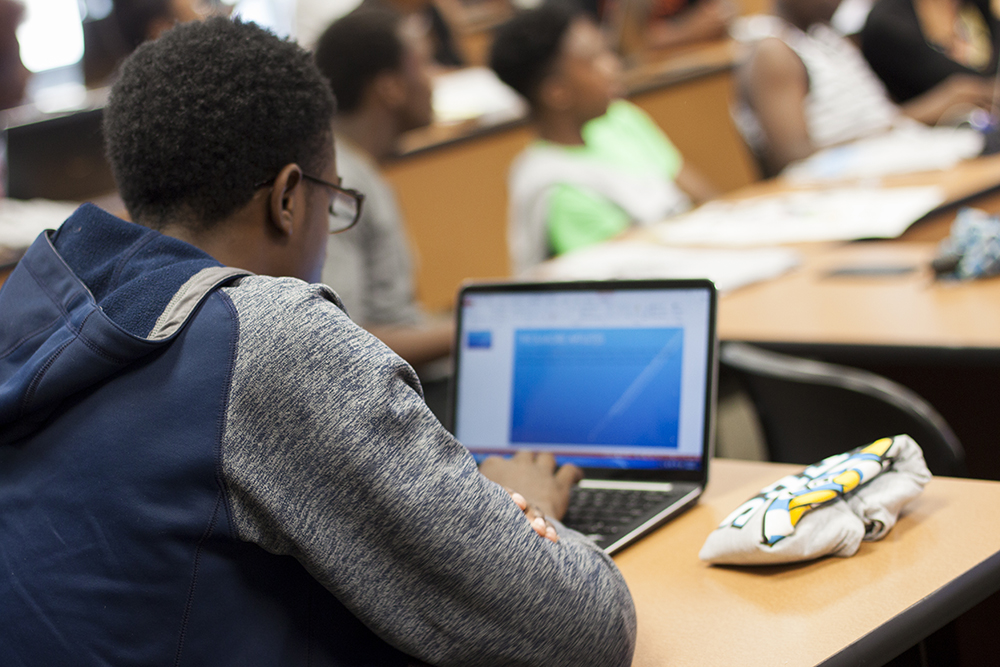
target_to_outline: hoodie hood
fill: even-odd
[[[41,233],[0,290],[0,445],[15,441],[34,431],[63,400],[101,381],[168,343],[184,323],[176,320],[166,332],[161,324],[165,312],[192,277],[209,268],[219,273],[219,263],[200,249],[136,224],[126,222],[88,203],[80,207],[58,230]],[[185,320],[196,306],[188,307]]]

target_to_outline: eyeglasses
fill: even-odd
[[[338,185],[310,175],[303,172],[303,178],[327,187],[333,190],[334,196],[329,208],[329,230],[331,234],[346,231],[355,225],[360,218],[365,195],[357,190],[342,187]]]
[[[343,187],[302,172],[302,178],[327,187],[333,190],[334,196],[329,208],[329,234],[344,232],[354,226],[360,218],[365,195],[359,191]],[[254,189],[258,189],[273,182],[272,178],[271,180],[255,184]]]

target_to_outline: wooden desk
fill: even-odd
[[[929,220],[938,220],[942,213],[952,212],[955,206],[972,202],[978,202],[985,198],[989,201],[996,200],[999,209],[1000,200],[995,197],[1000,191],[1000,154],[963,161],[948,170],[893,175],[884,177],[878,182],[886,187],[936,186],[942,189],[945,200],[942,206],[928,215]],[[851,184],[848,182],[825,181],[820,183],[796,183],[780,177],[756,182],[728,192],[722,198],[729,200],[747,199],[755,196],[773,194],[791,190],[814,190]],[[936,240],[947,233],[947,228],[937,231],[944,232],[932,240]],[[912,238],[909,229],[906,236]]]
[[[869,346],[907,346],[950,349],[973,348],[1000,356],[1000,278],[966,283],[935,281],[929,264],[936,251],[935,243],[898,241],[848,244],[806,251],[803,266],[779,279],[747,286],[720,298],[719,329],[721,339],[757,342]],[[832,269],[859,266],[894,266],[914,268],[909,274],[872,277],[828,275]]]
[[[766,485],[800,466],[716,460],[710,469],[710,484],[698,506],[614,557],[635,599],[639,628],[634,666],[688,665],[730,667],[882,664],[1000,589],[1000,531],[984,528],[1000,524],[1000,483],[935,478],[882,542],[864,543],[855,557],[823,559],[806,564],[760,568],[709,567],[696,557],[708,534],[736,507]]]
[[[929,265],[940,239],[946,237],[957,203],[969,203],[992,212],[1000,211],[1000,155],[969,162],[949,172],[892,178],[892,184],[939,184],[952,205],[917,224],[898,240],[825,245],[805,248],[802,267],[776,280],[751,285],[721,297],[719,308],[719,338],[751,342],[774,350],[865,369],[906,385],[931,403],[953,428],[965,448],[970,476],[1000,480],[1000,455],[995,426],[996,389],[1000,380],[1000,278],[959,283],[934,280]],[[859,265],[910,266],[917,270],[905,275],[874,277],[828,276],[831,269]],[[779,182],[752,186],[734,194],[750,194],[782,187]]]

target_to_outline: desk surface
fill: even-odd
[[[882,177],[879,181],[884,187],[938,186],[942,190],[945,200],[944,206],[947,207],[1000,189],[1000,153],[995,155],[963,161],[948,170],[893,175]],[[782,178],[773,178],[752,183],[727,193],[724,198],[730,200],[746,199],[754,196],[770,194],[791,190],[813,190],[851,184],[832,181],[798,184]]]
[[[829,244],[802,248],[804,262],[798,269],[778,279],[742,288],[720,298],[719,319],[719,338],[756,342],[1000,349],[1000,308],[990,306],[1000,304],[1000,278],[961,283],[935,280],[928,264],[936,252],[937,241],[946,236],[956,203],[970,203],[994,212],[1000,210],[1000,199],[995,192],[1000,183],[1000,154],[964,163],[947,172],[909,175],[886,179],[886,185],[940,185],[951,209],[940,212],[910,229],[898,240],[867,243]],[[911,273],[878,277],[828,276],[831,269],[861,266],[897,266],[914,268]],[[787,187],[778,180],[746,187],[731,196],[738,199]]]
[[[854,558],[826,558],[806,564],[760,568],[709,567],[696,557],[708,534],[736,507],[766,485],[801,466],[722,460],[713,461],[707,490],[699,505],[614,558],[630,586],[637,609],[639,632],[634,666],[639,667],[670,664],[712,666],[877,664],[890,659],[1000,588],[1000,531],[983,529],[1000,523],[1000,482],[935,478],[882,542],[864,543]]]
[[[1000,348],[1000,277],[964,283],[934,280],[929,264],[936,251],[935,243],[893,241],[872,243],[856,243],[805,251],[802,266],[778,279],[741,288],[720,298],[718,329],[721,339],[769,343],[798,343],[844,345],[913,346],[943,348]],[[888,266],[911,267],[915,270],[907,274],[870,277],[828,275],[832,269],[861,266]]]

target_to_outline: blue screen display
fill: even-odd
[[[683,328],[651,328],[638,330],[600,329],[547,329],[516,330],[514,345],[514,367],[510,443],[593,444],[668,447],[677,448],[682,369]]]

